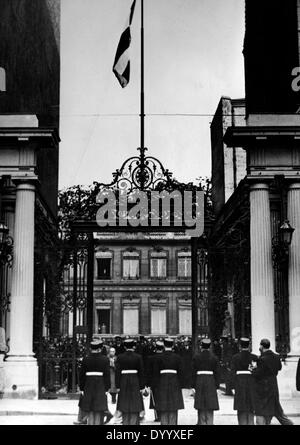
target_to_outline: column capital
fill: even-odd
[[[290,182],[288,185],[288,189],[289,191],[292,190],[300,190],[300,181],[298,182],[292,181],[294,182]]]
[[[14,180],[14,182],[16,186],[16,191],[29,191],[34,192],[36,191],[36,187],[37,181],[29,180]]]
[[[13,184],[17,186],[20,184],[31,184],[35,185],[39,183],[39,179],[38,176],[34,175],[29,175],[25,176],[11,176],[11,180]]]
[[[269,184],[266,182],[257,182],[250,185],[250,191],[269,191]]]

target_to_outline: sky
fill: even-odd
[[[145,111],[147,116],[145,122],[145,144],[148,149],[148,154],[159,158],[178,180],[190,182],[201,176],[210,176],[211,168],[210,145],[210,123],[221,96],[244,98],[244,68],[242,55],[244,31],[244,0],[144,0],[145,6]],[[95,181],[111,183],[113,172],[120,167],[125,159],[136,154],[140,143],[140,0],[137,3],[132,25],[131,64],[131,81],[123,90],[112,72],[112,67],[119,39],[129,15],[132,0],[62,0],[61,49],[61,111],[60,134],[62,141],[60,147],[60,189],[77,184],[87,185]]]

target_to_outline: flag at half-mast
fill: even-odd
[[[113,67],[113,71],[117,78],[120,84],[123,88],[127,86],[129,82],[130,78],[130,68],[129,49],[131,41],[131,25],[134,13],[135,8],[136,0],[134,0],[131,7],[130,13],[129,20],[125,27],[120,39],[117,50]]]

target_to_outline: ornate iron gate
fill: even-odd
[[[61,275],[60,292],[55,305],[49,305],[47,287],[43,293],[40,307],[42,327],[40,338],[35,344],[39,368],[39,377],[40,397],[50,398],[78,392],[78,375],[81,361],[87,350],[87,339],[88,335],[87,326],[87,282],[88,248],[85,242],[79,242],[72,249],[68,248],[61,252],[61,257],[64,264]]]
[[[139,150],[139,155],[127,159],[119,170],[113,174],[113,181],[109,184],[95,183],[87,189],[76,187],[71,188],[70,193],[60,196],[67,211],[62,219],[61,230],[68,234],[63,244],[69,246],[61,252],[61,287],[55,307],[49,304],[48,291],[41,291],[40,308],[39,338],[35,345],[40,368],[40,387],[43,394],[53,393],[58,394],[75,393],[78,388],[78,370],[87,345],[93,334],[93,302],[94,266],[94,233],[99,231],[126,232],[123,225],[104,228],[99,228],[96,216],[100,206],[98,198],[99,193],[104,190],[112,191],[118,205],[121,195],[128,195],[136,191],[144,191],[150,200],[152,191],[171,193],[175,191],[183,192],[190,191],[193,202],[193,214],[196,213],[196,191],[203,191],[202,186],[181,183],[174,179],[171,172],[165,169],[159,160],[151,156],[146,156],[147,149],[142,146]],[[193,311],[193,329],[203,335],[208,333],[207,264],[207,253],[201,256],[197,246],[194,272]],[[161,204],[155,214],[159,225],[150,228],[149,221],[147,226],[127,227],[128,231],[146,231],[181,232],[191,228],[185,222],[183,201],[179,213],[174,202],[170,200],[170,207],[167,217]],[[57,317],[57,322],[49,324],[49,317]],[[162,224],[168,216],[170,225]]]
[[[208,252],[199,241],[200,240],[196,239],[192,241],[192,296],[193,302],[192,307],[193,327],[194,349],[197,350],[198,337],[204,337],[209,335],[208,306],[208,296],[209,292],[208,283],[209,271]]]

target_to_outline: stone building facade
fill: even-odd
[[[56,0],[1,0],[0,50],[0,171],[1,219],[5,222],[14,241],[12,268],[3,267],[7,271],[1,274],[1,325],[6,329],[6,339],[9,349],[2,374],[0,391],[4,393],[4,397],[23,397],[36,398],[38,394],[38,367],[33,351],[33,338],[39,331],[39,312],[47,293],[50,293],[55,271],[51,265],[51,256],[55,250],[57,235],[56,215],[57,211],[59,138],[60,56],[59,45],[60,23],[60,2]]]
[[[211,125],[211,144],[212,166],[212,191],[213,209],[216,215],[228,200],[240,182],[246,176],[246,154],[242,147],[228,147],[224,141],[224,136],[228,127],[238,125],[246,125],[245,99],[232,99],[228,97],[222,97],[219,103]]]
[[[93,332],[97,334],[113,336],[117,335],[150,336],[190,336],[192,332],[191,273],[191,241],[186,235],[173,233],[167,234],[124,234],[120,233],[107,235],[95,234],[94,279],[93,289],[94,303],[94,321]],[[61,322],[61,334],[73,336],[72,313],[66,313]],[[199,319],[200,330],[204,336],[208,331],[208,314],[207,309],[202,311]],[[64,277],[64,292],[72,291],[72,285],[73,271],[66,270]],[[207,297],[207,281],[203,279],[201,286],[201,293]],[[77,318],[81,324],[85,325],[85,315],[84,310],[79,313]]]
[[[235,324],[238,335],[251,335],[253,351],[257,352],[261,338],[269,338],[273,349],[282,354],[286,360],[280,380],[281,393],[287,396],[297,396],[295,385],[296,365],[300,355],[300,289],[299,285],[300,267],[299,247],[300,243],[300,201],[299,197],[300,135],[299,93],[292,90],[292,69],[299,64],[300,47],[299,42],[299,0],[293,0],[287,4],[281,0],[271,1],[246,1],[246,30],[244,50],[245,60],[246,104],[246,121],[227,128],[223,142],[228,147],[242,147],[246,154],[246,174],[224,205],[219,207],[211,239],[218,252],[218,262],[214,265],[213,280],[218,284],[215,288],[216,306],[222,299],[233,306]],[[287,219],[294,230],[290,245],[284,243],[280,228]],[[224,186],[219,193],[223,200]],[[218,191],[218,184],[212,184]]]

